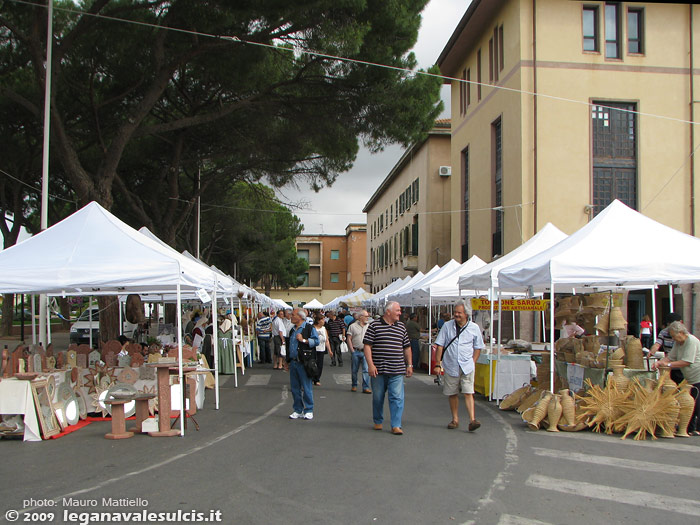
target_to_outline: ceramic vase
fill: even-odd
[[[560,401],[562,396],[559,394],[554,394],[551,398],[548,408],[548,417],[549,425],[546,430],[550,432],[558,432],[558,428],[557,426],[560,420],[562,413],[563,409]]]
[[[680,387],[680,391],[676,397],[677,400],[680,406],[678,418],[678,429],[675,436],[682,437],[688,437],[687,428],[693,413],[695,404],[695,401],[690,392],[691,385],[685,384]]]

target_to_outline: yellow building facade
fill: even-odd
[[[690,5],[637,2],[587,2],[548,0],[473,0],[437,61],[443,75],[450,77],[452,134],[451,248],[453,256],[464,260],[475,254],[487,262],[518,247],[549,221],[566,233],[573,233],[616,198],[653,219],[694,236],[699,230],[695,151],[700,143],[693,122],[696,118],[698,59],[700,51],[700,8]],[[684,301],[689,322],[691,301]],[[644,232],[639,232],[639,242],[644,244]]]

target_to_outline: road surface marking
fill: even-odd
[[[265,386],[269,384],[271,378],[271,374],[262,374],[250,376],[246,383],[246,386]]]
[[[593,441],[599,445],[604,442],[604,446],[612,445],[637,446],[661,449],[665,452],[670,451],[687,452],[696,453],[700,452],[700,446],[687,444],[677,443],[681,440],[660,439],[653,441],[636,441],[630,438],[623,441],[619,437],[614,435],[610,436],[605,434],[585,432],[534,432],[537,436],[556,437],[563,439],[575,439]],[[697,440],[690,439],[685,442],[696,442]]]
[[[641,491],[622,489],[615,487],[554,478],[533,473],[526,481],[526,485],[536,488],[574,495],[580,498],[585,497],[632,505],[639,507],[657,509],[668,513],[672,512],[697,517],[700,513],[700,501],[691,500],[656,494],[651,494],[647,491]]]
[[[601,456],[571,452],[540,448],[533,448],[536,455],[559,459],[619,467],[648,472],[652,472],[656,475],[657,474],[679,475],[691,477],[700,478],[700,469],[652,462],[623,459],[615,457]]]
[[[146,472],[157,469],[161,467],[196,453],[245,430],[257,423],[267,418],[288,403],[288,398],[289,394],[287,385],[283,385],[280,402],[261,415],[232,430],[221,435],[199,446],[188,449],[187,451],[168,458],[158,463],[150,465],[141,469],[127,473],[117,477],[109,479],[87,488],[78,490],[53,498],[53,501],[57,503],[62,502],[64,498],[68,498],[95,491],[109,485],[121,482],[127,479],[139,476]],[[44,507],[39,507],[35,506],[26,508],[19,510],[19,514],[24,514]],[[0,521],[4,521],[4,516],[0,516]]]
[[[508,514],[503,514],[500,518],[497,525],[552,525],[548,523],[541,521]]]

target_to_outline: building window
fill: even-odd
[[[504,32],[503,25],[501,25],[498,30],[498,38],[499,60],[499,71],[503,71],[504,67]]]
[[[459,85],[460,107],[460,114],[463,115],[466,113],[466,108],[467,104],[466,99],[467,84],[466,83],[466,69],[464,69],[462,73],[462,79]]]
[[[409,226],[404,227],[403,246],[403,255],[407,255],[410,253],[409,248]]]
[[[636,209],[637,191],[637,153],[635,104],[605,102],[592,105],[592,115],[593,145],[592,149],[593,181],[592,185],[594,212],[596,215],[615,199],[619,199],[631,208]]]
[[[396,199],[395,208],[395,220],[398,220],[399,214],[399,199]]]
[[[616,3],[606,3],[605,8],[605,57],[607,58],[620,59],[620,44],[619,40],[620,30],[620,6]]]
[[[410,186],[405,190],[404,195],[405,193],[406,210],[410,210],[412,202],[411,201],[411,188]]]
[[[469,67],[466,71],[466,105],[467,107],[472,104],[471,103],[471,73]]]
[[[644,54],[643,41],[643,9],[634,8],[628,8],[627,21],[628,51],[629,54]]]
[[[498,37],[498,27],[495,27],[493,33],[493,80],[498,83],[499,77],[499,54],[500,56]]]
[[[599,52],[598,21],[598,6],[583,6],[583,51]]]
[[[330,255],[330,259],[333,260],[339,260],[340,256],[339,255],[339,250],[331,250]]]
[[[468,261],[469,253],[469,147],[467,146],[462,153],[463,192],[463,222],[462,245],[462,262]]]
[[[301,276],[303,279],[303,283],[299,286],[304,287],[309,287],[309,273],[307,272]]]
[[[390,205],[389,218],[390,224],[393,224],[394,214],[394,210],[393,205],[394,204]]]
[[[395,233],[394,236],[394,260],[397,261],[398,261],[398,233]]]
[[[494,64],[495,60],[494,59],[494,42],[492,37],[489,41],[489,82],[492,83],[494,82]]]
[[[477,54],[477,101],[481,101],[481,90],[482,78],[481,49],[478,49]]]
[[[301,250],[297,250],[297,257],[304,260],[308,263],[310,259],[309,256],[309,251],[308,249],[304,250],[303,249]]]
[[[382,213],[379,217],[379,228],[380,232],[382,232],[384,228],[383,220],[384,216]]]
[[[493,190],[494,224],[493,222],[494,231],[492,237],[492,256],[495,257],[503,254],[503,213],[501,208],[502,204],[502,128],[501,117],[492,124],[493,150]]]
[[[413,200],[414,203],[417,203],[419,198],[419,180],[417,177],[412,184],[412,188]]]
[[[419,239],[418,220],[418,215],[414,215],[413,217],[412,232],[411,236],[412,246],[411,251],[412,249],[412,255],[417,256],[418,254]]]
[[[338,283],[339,281],[339,273],[331,273],[330,276],[330,282],[333,283]]]

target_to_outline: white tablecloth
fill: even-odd
[[[0,380],[0,414],[20,414],[24,415],[24,423],[25,427],[24,436],[24,441],[41,441],[39,424],[35,408],[30,381],[13,378]]]

